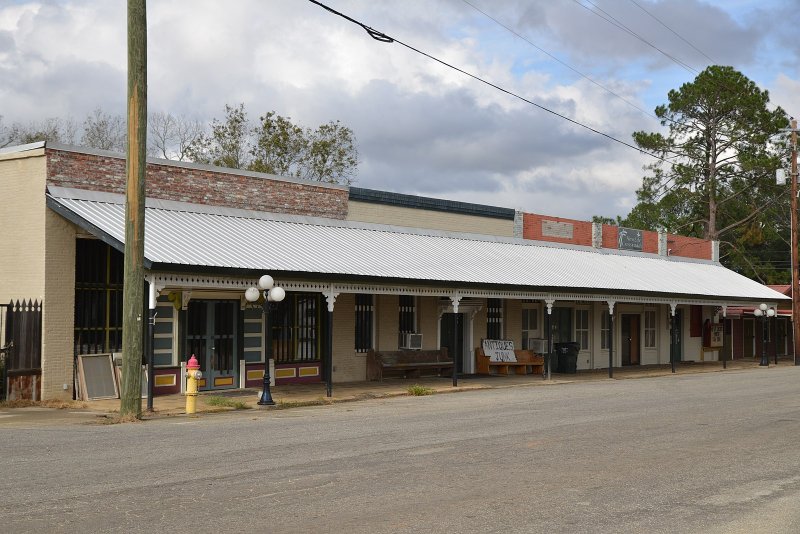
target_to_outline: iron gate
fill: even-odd
[[[41,361],[42,305],[39,301],[24,300],[2,305],[0,309],[0,351],[2,362],[0,373],[2,379],[0,399],[40,399],[41,381]]]

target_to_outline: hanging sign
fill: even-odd
[[[517,362],[514,350],[513,340],[498,340],[482,339],[482,345],[483,351],[485,356],[489,357],[490,362]]]
[[[618,248],[620,249],[627,250],[642,251],[643,247],[643,236],[641,230],[631,229],[620,227],[618,231]]]
[[[710,331],[710,347],[715,348],[719,348],[723,346],[723,324],[712,324]]]

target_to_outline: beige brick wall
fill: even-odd
[[[417,331],[423,335],[423,349],[428,350],[435,350],[439,348],[439,322],[438,305],[439,301],[438,297],[425,296],[417,298]]]
[[[506,300],[504,310],[504,333],[506,338],[513,341],[515,347],[522,347],[521,316],[522,318],[522,304],[520,300]]]
[[[473,333],[472,342],[470,348],[473,354],[476,348],[480,347],[481,343],[481,340],[485,338],[487,334],[487,313],[486,300],[483,298],[483,304],[480,310],[476,312],[473,318]],[[503,333],[506,338],[506,327],[505,320],[504,318]]]
[[[75,251],[76,231],[74,226],[58,215],[49,210],[46,215],[45,286],[45,303],[43,315],[42,399],[72,399],[73,375],[74,302],[75,288]]]
[[[514,233],[514,220],[508,220],[420,209],[409,208],[364,202],[349,201],[348,208],[347,220],[356,221],[449,231],[513,237]]]
[[[0,197],[5,201],[0,213],[0,251],[0,302],[21,299],[37,299],[43,301],[42,345],[42,398],[72,398],[73,366],[74,280],[74,263],[75,231],[72,225],[46,207],[45,191],[46,185],[46,162],[43,150],[0,156]]]
[[[355,330],[355,294],[340,294],[337,298],[334,309],[333,318],[333,370],[332,377],[334,382],[343,382],[362,381],[366,379],[366,354],[355,352],[354,334]]]
[[[32,152],[35,157],[23,157],[16,153],[16,159],[0,156],[0,196],[3,200],[3,206],[0,210],[0,285],[0,302],[7,302],[12,299],[44,299],[45,261],[45,214],[47,209],[45,204],[46,162],[42,151]]]
[[[385,351],[398,350],[399,318],[399,297],[396,295],[376,295],[376,335],[375,344],[376,350]]]

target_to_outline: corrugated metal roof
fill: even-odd
[[[395,227],[261,213],[159,201],[148,201],[146,213],[145,258],[153,263],[224,268],[317,273],[323,275],[345,275],[453,283],[466,283],[569,290],[639,292],[663,297],[673,294],[720,298],[775,301],[787,299],[783,295],[712,262],[680,260],[645,254],[613,252],[585,247],[547,245],[536,242],[422,230],[401,230]],[[92,232],[100,231],[120,243],[124,242],[124,197],[115,195],[50,187],[51,206]]]

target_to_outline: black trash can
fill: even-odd
[[[575,374],[577,371],[577,359],[580,348],[579,342],[563,342],[555,344],[555,352],[558,356],[558,364],[556,368],[558,373]]]

